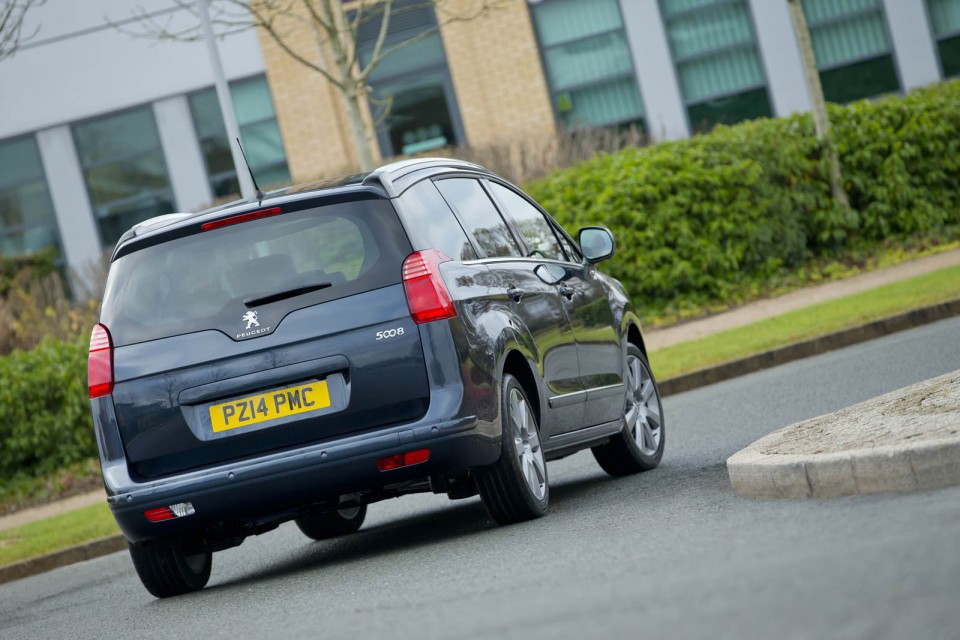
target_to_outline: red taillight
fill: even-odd
[[[381,458],[377,462],[378,469],[382,472],[425,462],[429,459],[430,455],[429,449],[421,449]]]
[[[88,364],[88,386],[90,399],[112,394],[114,384],[113,371],[113,348],[111,336],[106,326],[98,323],[93,329],[90,342]]]
[[[281,207],[276,207],[269,209],[261,210],[242,214],[205,223],[201,225],[203,231],[211,230],[240,223],[271,216],[281,213]]]
[[[412,319],[418,324],[455,317],[456,312],[445,284],[440,275],[438,265],[451,259],[439,251],[431,249],[412,253],[404,260],[402,272],[403,283]]]
[[[151,509],[144,511],[144,515],[149,522],[159,522],[194,514],[195,510],[191,502],[185,502],[172,505]]]

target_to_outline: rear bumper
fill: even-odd
[[[388,431],[349,438],[143,483],[132,481],[123,462],[103,467],[112,511],[124,535],[132,542],[226,526],[235,529],[265,521],[289,519],[301,508],[345,494],[379,490],[397,483],[487,465],[496,461],[500,451],[500,434],[493,435],[472,417],[412,429],[399,427]],[[430,449],[430,459],[424,463],[385,472],[378,471],[377,460],[386,456],[423,448]],[[197,511],[192,515],[160,522],[149,522],[143,514],[145,510],[190,501]]]

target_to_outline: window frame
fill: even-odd
[[[119,214],[101,216],[97,214],[97,210],[109,204],[112,208],[117,205],[125,205],[139,201],[160,200],[167,195],[172,206],[170,212],[175,212],[178,207],[176,193],[174,189],[155,111],[152,103],[143,103],[107,113],[72,122],[70,126],[72,141],[77,152],[77,162],[83,181],[84,188],[97,230],[99,240],[104,247],[114,246],[122,236],[122,232],[116,239],[108,241],[102,222],[115,217]],[[139,110],[144,110],[149,113],[156,137],[156,146],[147,151],[120,155],[108,161],[100,160],[88,165],[83,161],[80,142],[77,130],[87,124],[108,119]],[[128,163],[132,160],[146,157],[158,152],[162,161],[167,187],[161,189],[151,188],[136,194],[106,201],[99,204],[95,202],[87,174],[88,170],[95,169],[115,164]]]
[[[533,260],[539,262],[560,262],[566,264],[579,264],[567,256],[567,249],[561,239],[562,228],[551,216],[530,197],[506,181],[497,179],[483,178],[480,182],[499,210],[501,217],[505,219],[519,242],[524,255],[520,256],[523,260]],[[568,259],[558,260],[551,258],[539,257],[530,255],[531,250],[525,239],[509,213],[509,209],[489,186],[491,184],[496,184],[510,191],[532,205],[537,212],[541,215],[551,230],[562,254]],[[571,244],[575,245],[571,239]]]
[[[600,123],[590,123],[583,127],[572,126],[571,129],[601,127],[617,127],[637,124],[645,131],[647,126],[647,118],[646,107],[640,87],[630,40],[627,34],[620,0],[615,3],[620,19],[620,27],[608,29],[550,45],[542,44],[541,30],[536,19],[534,4],[526,3],[530,21],[533,29],[542,72],[545,79],[555,122],[564,126],[568,126],[559,108],[558,97],[562,94],[567,94],[629,79],[637,93],[641,113],[636,117]],[[630,59],[630,69],[624,72],[575,84],[560,90],[555,89],[548,70],[546,50],[566,46],[601,36],[622,33]],[[551,1],[543,0],[539,4]]]
[[[0,192],[16,189],[36,183],[42,183],[49,206],[51,225],[32,225],[26,223],[22,212],[20,212],[20,223],[12,226],[0,226],[0,239],[25,233],[29,230],[37,228],[52,228],[53,234],[53,242],[45,248],[38,251],[53,249],[57,251],[58,257],[55,263],[59,268],[63,262],[63,244],[55,207],[52,198],[49,182],[40,147],[35,134],[29,133],[0,140],[0,145],[16,143],[23,140],[31,140],[36,151],[39,167],[39,173],[34,177],[11,182],[0,187]],[[30,251],[25,254],[0,254],[1,255],[29,255]]]
[[[215,173],[212,172],[204,147],[205,141],[217,139],[221,134],[227,141],[229,149],[230,139],[221,115],[220,120],[223,127],[221,132],[204,136],[200,135],[198,119],[195,114],[193,101],[196,97],[208,92],[212,91],[218,106],[219,100],[215,87],[206,87],[186,94],[187,101],[195,137],[203,162],[207,177],[208,186],[212,197],[218,198],[214,185],[219,182],[233,176],[235,180],[239,180],[235,169],[226,170]],[[228,88],[231,93],[231,100],[235,99],[232,92],[235,85],[262,79],[266,86],[273,110],[273,117],[249,121],[243,124],[237,123],[240,130],[241,140],[243,136],[243,129],[274,121],[279,129],[279,123],[273,98],[266,75],[261,73],[229,81]],[[278,161],[256,167],[256,171],[265,172],[284,167],[288,175],[291,176],[286,148],[281,130],[280,139],[284,157],[282,163]]]

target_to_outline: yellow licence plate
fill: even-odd
[[[324,380],[213,405],[209,409],[213,432],[221,432],[329,407],[331,403],[327,384]]]

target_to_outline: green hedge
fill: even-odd
[[[14,351],[0,359],[0,476],[6,479],[26,475],[31,476],[54,472],[67,465],[84,460],[96,455],[95,443],[86,384],[87,341],[65,342],[47,339],[31,351]]]
[[[831,198],[824,150],[815,140],[812,118],[807,114],[778,119],[762,119],[715,129],[707,135],[604,155],[528,186],[529,192],[568,229],[595,223],[609,225],[618,239],[618,252],[608,268],[647,310],[661,310],[682,302],[692,305],[721,303],[746,286],[758,287],[812,259],[835,256],[894,237],[935,234],[946,225],[960,224],[960,84],[954,80],[896,97],[829,107],[834,133],[851,209],[838,207]]]

